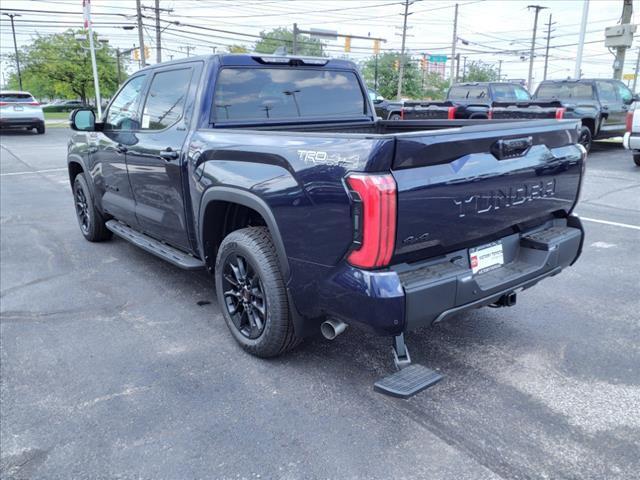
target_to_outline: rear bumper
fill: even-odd
[[[640,150],[640,133],[636,132],[626,132],[623,137],[623,144],[626,149],[633,150]]]
[[[19,118],[14,118],[0,117],[0,128],[35,128],[39,127],[44,126],[45,123],[43,119],[35,117]]]
[[[495,303],[504,295],[531,287],[544,278],[556,275],[564,268],[573,264],[581,254],[584,232],[579,217],[572,216],[567,219],[555,219],[528,231],[501,238],[505,265],[486,273],[474,275],[470,267],[468,249],[460,250],[432,260],[410,264],[401,264],[385,271],[364,271],[348,267],[338,268],[325,284],[319,290],[324,315],[338,317],[349,323],[356,323],[383,335],[392,335],[415,329],[441,321],[459,312]]]
[[[501,267],[483,274],[473,275],[469,266],[469,255],[467,249],[448,254],[445,258],[397,270],[406,296],[405,330],[410,330],[441,321],[458,312],[494,303],[504,295],[531,287],[544,278],[555,275],[575,261],[581,252],[584,234],[579,219],[573,216],[568,223],[564,220],[555,220],[531,231],[520,234],[514,234],[501,239],[504,251],[505,264]]]

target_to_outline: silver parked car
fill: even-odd
[[[36,129],[38,134],[45,134],[45,124],[43,111],[41,106],[29,92],[21,91],[0,91],[0,128],[19,128]]]

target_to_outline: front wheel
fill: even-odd
[[[36,126],[36,130],[37,134],[44,134],[45,132],[45,126],[43,125],[41,125],[37,127]]]
[[[402,119],[400,114],[396,113],[394,113],[390,115],[389,120],[396,121],[398,121]]]
[[[95,242],[106,240],[112,237],[112,233],[106,227],[105,222],[101,214],[96,208],[84,173],[79,173],[74,180],[73,189],[76,214],[80,229],[83,235],[88,241]]]
[[[267,227],[249,227],[232,232],[222,242],[216,259],[215,272],[216,295],[225,321],[234,338],[245,351],[260,357],[272,357],[280,355],[294,347],[299,341],[295,334],[290,313],[286,289],[279,265],[276,251]]]
[[[640,166],[640,151],[635,150],[631,153],[633,153],[633,157],[634,163],[638,166]]]
[[[578,136],[578,143],[582,145],[588,153],[590,151],[592,144],[592,134],[590,129],[586,126],[582,126],[579,131]]]

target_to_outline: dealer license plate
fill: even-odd
[[[473,274],[484,273],[499,267],[504,264],[503,247],[501,242],[493,242],[493,243],[479,247],[469,249],[470,263]]]

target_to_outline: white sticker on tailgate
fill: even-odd
[[[504,264],[503,247],[501,242],[495,242],[490,244],[469,249],[470,263],[473,274],[486,272],[494,269]]]

